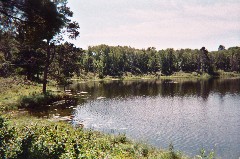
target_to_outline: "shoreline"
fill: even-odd
[[[0,111],[9,110],[15,110],[20,109],[19,104],[24,97],[28,98],[32,96],[33,102],[35,97],[39,98],[36,96],[41,96],[42,85],[41,84],[28,81],[24,81],[22,77],[13,77],[9,78],[0,78],[0,86],[2,86],[2,90],[0,90]],[[194,73],[187,73],[177,72],[170,76],[157,76],[157,74],[151,74],[135,76],[136,75],[128,76],[124,76],[119,78],[115,77],[108,76],[102,79],[95,77],[93,78],[86,75],[85,78],[73,78],[69,79],[69,84],[75,81],[81,83],[91,82],[118,81],[123,81],[146,80],[207,80],[212,78],[225,79],[229,79],[240,78],[240,73],[227,72],[223,72],[218,76],[211,76],[208,74],[202,74],[202,75]],[[59,90],[57,84],[52,82],[48,85],[47,89],[51,96],[52,100],[57,99],[63,99],[69,97],[67,93],[63,91]],[[44,97],[40,97],[40,100],[44,100]]]
[[[98,78],[98,76],[90,76],[87,74],[84,78],[78,77],[74,77],[68,80],[72,81],[89,82],[94,81],[92,82],[103,81],[119,81],[138,80],[152,80],[177,79],[190,79],[188,80],[194,79],[205,80],[213,78],[240,78],[240,73],[228,72],[220,72],[219,75],[210,75],[206,73],[202,74],[199,74],[195,72],[191,73],[190,73],[177,72],[172,75],[169,76],[156,74],[150,74],[123,76],[121,77],[107,76],[101,79],[102,78]]]

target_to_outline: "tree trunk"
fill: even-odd
[[[45,64],[44,70],[43,74],[44,72],[43,77],[43,85],[42,90],[43,94],[45,94],[46,96],[47,90],[47,82],[48,74],[48,70],[50,63],[50,49],[49,40],[47,43],[48,47],[47,45],[47,54]]]
[[[43,94],[45,94],[46,96],[47,91],[46,93],[47,81],[48,67],[45,66],[44,71],[43,82],[43,86],[42,90]]]
[[[198,73],[200,73],[201,67],[201,51],[199,51],[198,54]]]

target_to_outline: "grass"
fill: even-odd
[[[216,72],[220,75],[219,76],[224,78],[225,77],[240,77],[240,73],[234,72],[236,71],[232,72],[226,72],[222,70],[220,70]]]
[[[42,91],[42,85],[40,84],[28,81],[21,77],[13,77],[11,78],[0,78],[0,111],[7,110],[14,110],[18,109],[20,105],[18,104],[23,104],[22,101],[23,100],[30,99],[28,98],[37,99],[42,95],[40,95]],[[52,91],[56,88],[53,86],[48,86],[48,90],[51,91]],[[38,102],[39,102],[43,100],[43,97],[42,99],[37,101]]]
[[[19,108],[33,108],[42,107],[50,104],[56,101],[58,101],[62,99],[63,99],[67,98],[63,95],[65,94],[56,94],[50,93],[48,92],[47,94],[37,93],[38,94],[33,94],[26,96],[21,96],[19,100],[18,107]]]
[[[88,130],[81,128],[77,128],[65,122],[54,122],[50,120],[37,118],[25,115],[12,116],[4,115],[4,117],[0,116],[0,158],[10,159],[40,159],[44,158],[59,159],[69,158],[67,159],[87,158],[94,159],[94,158],[111,159],[109,158],[118,159],[191,159],[182,153],[174,150],[173,146],[170,144],[168,150],[158,149],[145,144],[134,142],[128,139],[124,134],[115,135],[104,134],[96,131]],[[192,158],[197,159],[211,159],[215,158],[215,154],[212,152],[206,155],[206,151],[202,149],[199,155]]]
[[[134,75],[130,73],[129,72],[124,74],[122,77],[118,77],[106,76],[102,79],[99,78],[98,75],[99,74],[87,73],[83,76],[78,77],[74,77],[70,80],[87,81],[100,81],[119,80],[136,80],[159,79],[175,79],[179,78],[194,79],[208,79],[214,77],[227,78],[236,77],[240,77],[240,73],[234,72],[225,72],[221,70],[218,71],[214,74],[216,75],[212,75],[205,73],[201,73],[193,72],[189,73],[180,71],[181,72],[176,72],[169,76],[163,75],[159,72],[155,73],[151,73],[139,75]]]
[[[176,72],[171,75],[169,76],[161,76],[162,79],[168,79],[177,78],[181,78],[196,79],[208,79],[212,77],[212,76],[206,73],[200,74],[196,72],[189,73],[183,72]]]
[[[0,139],[0,158],[25,159],[32,158],[36,159],[47,158],[72,158],[70,159],[79,158],[114,158],[118,159],[127,158],[131,159],[144,158],[180,159],[184,159],[187,158],[180,153],[169,150],[160,150],[143,144],[135,143],[127,139],[125,135],[117,135],[119,136],[108,135],[93,131],[80,128],[74,128],[69,124],[61,122],[53,122],[46,120],[26,116],[24,117],[19,117],[4,121],[4,118],[0,118]]]

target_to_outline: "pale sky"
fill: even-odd
[[[233,46],[240,46],[240,0],[69,0],[68,5],[74,13],[74,19],[80,24],[80,36],[76,41],[71,41],[77,46],[85,49],[89,46],[104,44],[115,46],[119,45],[124,46],[129,46],[141,49],[141,48],[154,47],[158,49],[174,48],[175,49],[183,48],[200,49],[203,45],[209,50],[217,50],[219,45],[223,45],[227,48]]]

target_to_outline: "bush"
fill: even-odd
[[[29,96],[25,96],[21,97],[19,102],[20,104],[19,108],[33,108],[46,105],[50,104],[54,102],[63,98],[63,97],[59,95],[56,95],[49,93],[45,94],[34,94]]]
[[[155,158],[170,159],[171,154],[138,144],[137,145],[127,140],[125,135],[114,136],[101,134],[101,133],[89,130],[85,130],[81,128],[75,128],[68,124],[59,122],[53,122],[41,119],[38,119],[30,117],[23,117],[9,121],[7,121],[0,116],[0,158],[7,159],[40,159],[44,158],[49,159],[63,159],[67,158],[71,159],[78,158]]]
[[[5,120],[5,119],[0,116],[0,158],[4,159],[9,158],[11,157],[9,156],[13,156],[17,155],[11,150],[16,146],[11,144],[14,143],[14,138],[15,130],[14,128],[10,128],[8,125],[8,124]]]
[[[10,62],[9,61],[5,61],[5,62],[0,64],[0,77],[9,77],[14,71],[14,70]]]

